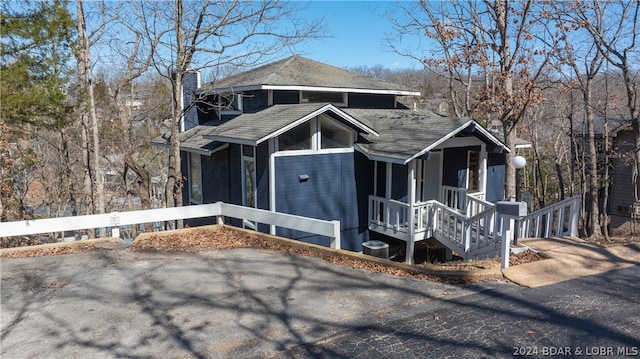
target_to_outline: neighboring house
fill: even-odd
[[[441,116],[431,112],[409,109],[399,103],[398,96],[418,96],[419,92],[394,84],[297,56],[293,56],[201,87],[198,73],[189,73],[185,79],[184,99],[187,106],[197,100],[185,115],[181,140],[183,172],[187,179],[184,189],[185,205],[218,201],[326,220],[340,220],[342,248],[362,252],[362,243],[382,233],[408,242],[407,251],[411,256],[414,241],[426,239],[425,218],[420,214],[428,200],[437,200],[458,207],[463,195],[472,194],[476,199],[495,202],[504,198],[504,173],[506,145],[474,120]],[[231,223],[283,236],[328,246],[328,239],[292,230],[236,221]],[[168,145],[168,138],[155,139],[155,145]],[[448,247],[460,251],[459,247]]]
[[[607,212],[611,217],[611,229],[615,229],[623,225],[636,215],[636,219],[640,219],[640,203],[634,203],[634,192],[632,178],[632,170],[634,143],[635,143],[631,121],[628,117],[618,116],[607,119],[598,116],[594,120],[594,130],[599,176],[604,176],[604,169],[608,167],[610,179],[608,189],[608,199]],[[579,121],[573,125],[574,146],[572,150],[574,161],[580,168],[580,163],[586,163],[585,167],[588,171],[588,153],[584,143],[587,137],[588,130],[585,122]],[[604,196],[604,192],[601,188],[600,197]],[[640,187],[635,190],[640,191]]]

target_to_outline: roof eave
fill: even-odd
[[[384,94],[404,96],[420,96],[420,91],[403,90],[383,89],[349,88],[337,87],[310,86],[300,85],[278,85],[260,84],[258,85],[245,85],[219,88],[205,89],[200,89],[194,90],[196,94],[236,93],[245,91],[266,90],[282,90],[305,91],[334,92],[366,93],[371,94]]]
[[[503,148],[508,152],[511,152],[509,148],[503,143],[494,136],[490,134],[491,133],[482,127],[482,126],[472,119],[462,125],[452,131],[437,141],[405,160],[404,164],[407,164],[411,161],[421,156],[435,148],[449,139],[453,137],[471,124],[475,124],[475,130],[477,130],[487,137],[490,141],[499,146]]]

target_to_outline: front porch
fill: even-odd
[[[504,198],[504,149],[475,136],[459,135],[438,143],[429,150],[416,154],[402,163],[381,159],[375,162],[373,192],[368,198],[368,230],[406,242],[406,262],[412,263],[415,242],[433,238],[450,250],[456,252],[465,259],[492,257],[500,253],[500,247],[496,232],[496,215],[493,203]]]
[[[459,188],[443,186],[439,200],[431,200],[409,204],[395,200],[374,196],[369,196],[369,230],[401,240],[406,242],[406,260],[408,264],[412,261],[415,242],[433,238],[437,240],[444,246],[457,253],[464,259],[476,259],[497,256],[500,252],[500,225],[497,219],[494,205],[482,199],[482,193]]]

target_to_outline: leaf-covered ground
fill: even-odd
[[[286,252],[292,254],[308,256],[319,256],[318,254],[309,250],[292,247],[278,242],[266,240],[252,234],[223,227],[197,228],[171,234],[161,233],[136,240],[127,250],[135,251],[194,252],[247,247]],[[323,256],[322,259],[333,264],[340,265],[399,276],[428,280],[442,281],[442,278],[415,271],[404,269],[346,256]],[[13,258],[78,253],[96,249],[93,245],[75,243],[75,245],[63,246],[49,248],[35,247],[31,250],[8,253],[3,253],[2,256]],[[490,259],[479,261],[457,261],[434,264],[424,263],[419,265],[420,267],[443,271],[469,271],[499,267],[499,259]],[[529,252],[525,252],[519,255],[512,255],[510,259],[510,265],[515,265],[543,259],[540,255]]]

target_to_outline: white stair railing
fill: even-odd
[[[555,236],[578,236],[578,224],[580,207],[581,201],[580,196],[575,196],[568,199],[561,201],[529,214],[520,219],[518,236],[521,238],[547,238]]]

